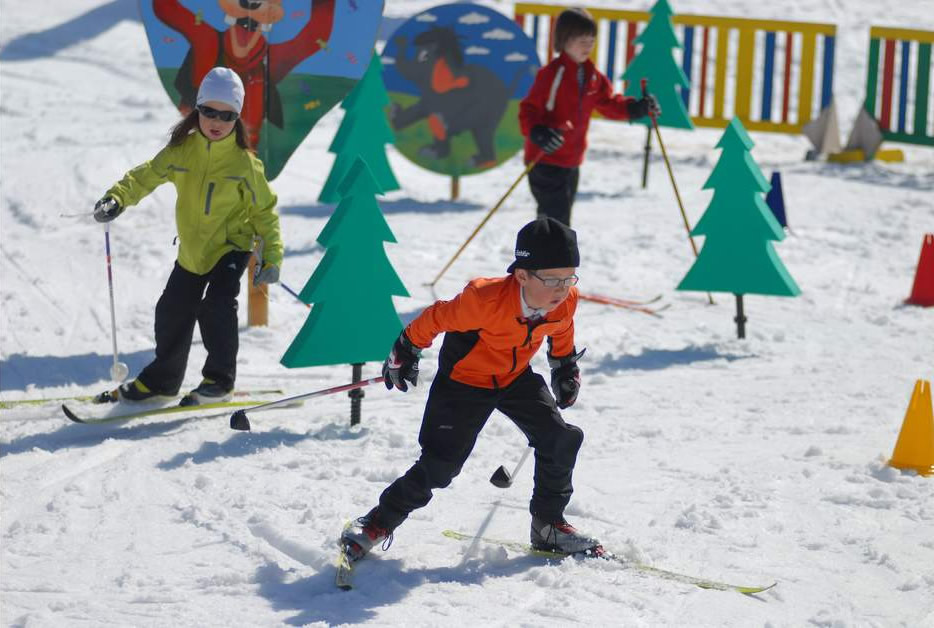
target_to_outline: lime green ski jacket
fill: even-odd
[[[265,177],[263,164],[255,155],[237,146],[234,132],[222,140],[210,141],[196,130],[178,146],[166,146],[152,160],[132,169],[106,193],[125,207],[134,206],[161,184],[171,181],[177,189],[176,220],[179,239],[178,262],[184,269],[200,275],[207,274],[222,256],[233,250],[251,251],[255,234],[264,240],[263,254],[264,262],[282,268],[283,250],[278,216],[275,210],[277,199]]]

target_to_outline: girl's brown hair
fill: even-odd
[[[198,129],[199,115],[198,109],[192,109],[189,113],[170,130],[170,138],[168,144],[171,146],[178,146],[194,131]],[[236,143],[241,148],[253,152],[254,148],[250,143],[248,134],[245,125],[239,116],[235,122],[234,131],[236,138]]]
[[[581,36],[596,36],[597,28],[595,21],[589,12],[582,8],[569,8],[560,13],[556,21],[554,31],[554,51],[559,53],[563,51],[568,40]]]

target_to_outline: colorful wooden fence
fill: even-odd
[[[692,85],[682,90],[683,100],[696,126],[725,128],[735,114],[749,130],[798,134],[807,122],[817,117],[832,98],[836,27],[828,24],[734,18],[682,14],[674,16],[673,21],[683,46],[681,63]],[[620,91],[623,85],[619,77],[635,54],[634,40],[651,15],[646,12],[587,8],[598,22],[598,40],[592,58]],[[536,41],[541,58],[553,58],[553,22],[565,6],[515,3],[515,21]]]
[[[878,120],[886,140],[934,146],[934,98],[931,98],[932,48],[934,41],[934,32],[908,29],[872,27],[870,31],[870,43],[868,60],[865,109]],[[883,55],[880,73],[880,51]]]

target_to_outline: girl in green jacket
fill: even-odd
[[[95,206],[94,217],[99,222],[109,222],[164,183],[173,182],[178,194],[175,211],[179,245],[177,261],[155,311],[155,359],[141,371],[135,380],[119,387],[113,396],[132,401],[178,395],[184,376],[196,321],[208,355],[202,370],[203,382],[182,399],[183,405],[229,400],[234,389],[238,346],[237,296],[255,236],[263,239],[264,261],[253,285],[277,282],[283,254],[278,216],[275,211],[277,199],[265,178],[263,164],[251,150],[240,114],[245,92],[239,76],[229,68],[216,67],[206,74],[197,93],[196,107],[172,129],[168,144],[153,159],[129,171]]]

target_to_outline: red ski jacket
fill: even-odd
[[[613,93],[612,86],[607,77],[597,70],[591,60],[587,60],[580,66],[563,52],[546,66],[540,69],[528,94],[520,103],[519,116],[521,131],[525,137],[525,163],[530,163],[541,152],[540,148],[528,139],[532,126],[543,125],[563,130],[564,143],[558,150],[541,158],[540,162],[570,168],[578,167],[582,163],[587,144],[586,137],[593,109],[609,119],[621,120],[628,119],[628,104],[636,99]],[[579,67],[584,67],[584,85],[580,87],[577,76]],[[565,128],[565,122],[571,122],[572,128]]]
[[[439,358],[439,371],[457,382],[481,388],[495,389],[507,386],[524,372],[546,336],[550,337],[550,351],[555,356],[563,357],[574,353],[574,327],[573,318],[578,300],[578,289],[572,286],[566,299],[534,324],[523,319],[519,284],[513,275],[492,279],[473,279],[459,295],[449,301],[439,301],[424,310],[406,329],[406,334],[413,344],[421,348],[428,347],[439,333],[446,332]]]

